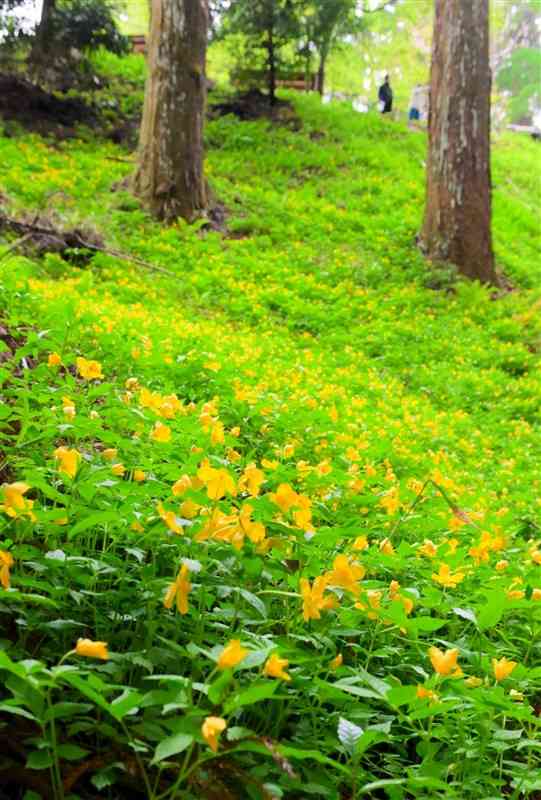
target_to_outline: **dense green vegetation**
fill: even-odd
[[[1,797],[289,798],[534,798],[541,789],[539,718],[541,687],[540,363],[539,146],[529,140],[502,138],[494,141],[495,237],[498,264],[513,290],[496,294],[425,261],[414,245],[423,206],[425,137],[397,123],[300,95],[293,100],[302,126],[220,118],[208,125],[208,175],[215,194],[227,208],[227,234],[181,224],[162,228],[141,211],[122,183],[132,169],[129,153],[82,130],[75,141],[48,141],[27,134],[0,136],[0,192],[10,215],[99,231],[109,245],[173,273],[173,277],[102,253],[48,254],[40,258],[0,250],[4,353],[0,372],[4,495],[0,544]],[[138,80],[136,61],[127,59],[125,78]]]

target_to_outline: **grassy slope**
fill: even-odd
[[[215,192],[227,205],[234,238],[199,233],[181,225],[166,230],[150,221],[125,192],[110,190],[130,170],[118,148],[90,141],[50,145],[35,138],[1,139],[0,186],[16,212],[50,208],[64,221],[90,223],[105,233],[111,244],[175,271],[178,281],[152,276],[106,256],[94,256],[92,270],[76,270],[52,255],[39,264],[14,255],[4,262],[2,301],[8,319],[44,332],[30,337],[28,349],[40,362],[31,374],[4,388],[21,428],[8,453],[11,476],[29,482],[38,512],[36,530],[47,549],[100,558],[114,573],[90,585],[76,564],[59,569],[30,538],[30,522],[6,522],[0,545],[14,553],[13,586],[54,599],[58,609],[18,607],[30,630],[47,631],[32,654],[52,664],[81,632],[109,642],[119,659],[92,671],[115,684],[143,686],[146,668],[208,678],[204,652],[227,641],[233,628],[259,654],[276,645],[291,662],[295,677],[286,709],[269,730],[264,704],[242,713],[235,723],[312,751],[315,744],[346,766],[352,763],[335,735],[339,715],[358,723],[394,721],[387,752],[362,762],[361,779],[401,778],[406,764],[412,781],[431,774],[433,798],[467,726],[473,731],[468,759],[452,772],[446,797],[476,798],[500,789],[497,769],[486,765],[486,725],[497,687],[474,701],[462,698],[437,719],[441,769],[403,752],[401,742],[419,733],[396,712],[374,698],[352,703],[330,686],[326,664],[339,651],[345,652],[342,678],[357,680],[360,664],[379,677],[409,685],[422,681],[428,644],[458,645],[465,672],[485,675],[490,656],[505,654],[523,663],[519,686],[532,698],[537,682],[539,606],[528,596],[541,580],[528,553],[539,524],[539,314],[532,310],[540,294],[538,145],[504,138],[494,146],[495,238],[498,262],[518,290],[494,302],[483,288],[458,282],[451,293],[427,287],[453,284],[452,277],[426,265],[413,244],[422,214],[424,137],[374,116],[356,115],[346,108],[321,108],[316,98],[295,99],[305,125],[301,133],[223,118],[208,127],[208,173]],[[278,469],[266,468],[265,494],[251,503],[276,545],[264,558],[247,542],[242,557],[227,543],[168,537],[154,509],[159,500],[176,509],[169,487],[183,472],[193,476],[205,454],[238,477],[249,462],[278,458]],[[253,596],[260,591],[298,591],[298,577],[280,566],[289,547],[310,579],[319,574],[362,533],[373,543],[361,558],[368,571],[365,588],[384,592],[392,577],[408,587],[417,607],[412,618],[389,628],[365,617],[346,592],[341,612],[306,626],[297,601],[264,596],[263,623]],[[197,403],[197,412],[173,419],[173,444],[157,445],[148,438],[157,415],[122,396],[123,381],[134,375],[145,386]],[[381,504],[389,490],[396,491],[405,511],[428,476],[434,478],[460,507],[475,512],[482,530],[507,541],[478,566],[469,551],[482,535],[477,527],[458,523],[442,496],[432,488],[418,510],[396,529],[398,518]],[[266,492],[286,481],[311,498],[316,538],[309,543],[298,530],[292,545]],[[181,555],[201,561],[204,572],[193,576],[195,603],[181,627],[160,608],[163,589],[174,575]],[[528,595],[506,601],[505,625],[481,636],[452,608],[484,609],[488,585],[502,598],[518,577]],[[43,358],[57,350],[68,364],[79,354],[102,361],[106,382],[89,390],[68,375],[52,375]],[[455,589],[442,591],[430,577],[437,565],[415,555],[424,538],[433,538],[451,569],[465,569],[468,578]],[[52,452],[61,441],[80,448],[86,459],[72,494],[56,472]],[[240,425],[240,439],[227,433],[225,445],[212,443],[198,419],[203,403],[217,396],[225,430]],[[97,442],[116,447],[126,468],[141,467],[153,478],[141,484],[111,478]],[[338,797],[336,784],[350,781],[323,764],[310,773],[316,796]],[[264,777],[297,797],[298,785],[270,762]],[[59,404],[65,393],[75,400],[78,416],[66,426]],[[93,590],[92,599],[66,605],[64,582],[77,592]],[[8,645],[13,659],[28,653],[26,634]],[[377,545],[392,531],[397,553],[384,556]],[[65,507],[70,527],[57,527],[52,503]],[[243,761],[244,769],[260,775],[262,755]],[[522,772],[522,756],[506,769],[504,783]],[[448,536],[459,538],[458,553],[444,556]],[[441,620],[441,631],[414,621],[432,616]],[[182,646],[178,653],[158,645],[158,635]],[[521,717],[498,693],[509,721]],[[202,647],[197,668],[185,647]],[[234,602],[231,585],[252,593]],[[130,621],[124,626],[109,615],[112,607]],[[510,560],[509,571],[493,571],[500,558]],[[191,499],[205,505],[204,491],[195,489]],[[141,662],[135,673],[127,666],[134,653]],[[352,489],[357,463],[364,483]],[[137,519],[145,531],[135,534],[128,527]],[[323,689],[307,691],[317,677]],[[86,530],[83,521],[102,513]],[[205,519],[195,516],[196,534]],[[50,626],[59,615],[69,622]]]

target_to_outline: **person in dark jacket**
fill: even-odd
[[[392,111],[393,97],[393,93],[392,89],[390,85],[390,80],[389,75],[386,75],[384,82],[379,89],[378,98],[381,104],[381,109],[382,113],[389,113]]]

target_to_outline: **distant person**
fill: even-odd
[[[390,83],[389,75],[386,75],[383,84],[379,87],[378,98],[381,105],[380,107],[383,114],[392,112],[393,98],[393,92]]]
[[[421,109],[423,108],[424,100],[424,90],[421,84],[417,84],[413,91],[410,103],[409,118],[409,126],[412,127],[415,123],[419,123],[421,118]]]

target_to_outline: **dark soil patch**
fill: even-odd
[[[60,138],[68,138],[75,135],[74,126],[83,123],[94,127],[98,120],[95,111],[80,99],[70,98],[61,98],[49,93],[30,82],[17,76],[0,75],[0,116],[5,120],[16,122],[28,130],[43,135],[54,135]]]
[[[116,144],[121,145],[130,150],[135,150],[138,144],[141,119],[141,115],[137,114],[132,117],[125,117],[120,119],[106,135],[112,141]]]
[[[271,105],[269,97],[258,89],[252,89],[245,93],[239,94],[224,102],[209,105],[209,117],[213,119],[232,114],[242,121],[252,121],[262,119],[268,119],[274,122],[291,126],[298,130],[303,125],[295,113],[293,105],[288,101],[276,100],[275,104]]]

